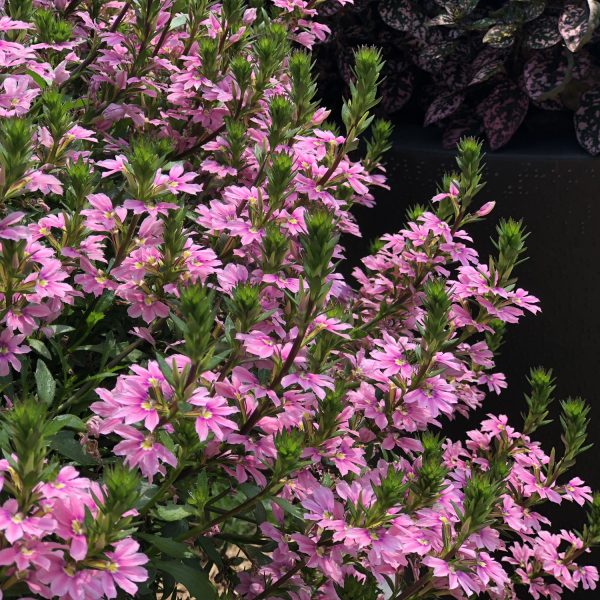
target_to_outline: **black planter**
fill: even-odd
[[[600,162],[584,153],[570,132],[557,135],[555,131],[528,132],[512,141],[509,148],[486,156],[486,186],[480,196],[481,202],[496,200],[496,209],[485,221],[470,228],[480,255],[486,257],[492,251],[491,238],[500,217],[522,218],[529,231],[527,259],[517,270],[520,285],[541,299],[542,315],[525,317],[518,325],[510,326],[498,364],[508,378],[509,389],[498,398],[489,396],[483,411],[508,414],[514,425],[521,426],[520,414],[524,409],[523,393],[527,391],[526,378],[530,367],[540,365],[553,369],[557,379],[557,397],[582,396],[592,404],[591,440],[596,445],[581,457],[574,471],[594,489],[600,489],[600,237]],[[369,242],[384,233],[398,230],[403,224],[406,208],[416,203],[428,203],[443,173],[455,168],[454,153],[441,149],[437,131],[406,125],[397,127],[393,147],[386,160],[391,191],[378,192],[375,209],[358,209],[357,216],[364,238],[350,245],[349,258],[351,263],[368,253]],[[557,510],[549,509],[555,527],[579,527],[584,514],[578,506],[566,503]],[[548,452],[553,445],[562,450],[559,428],[555,424],[536,433]],[[462,419],[451,425],[452,434],[459,438],[471,426]],[[589,599],[596,597],[597,591],[570,595],[564,597]],[[597,554],[588,558],[598,564],[600,559]]]

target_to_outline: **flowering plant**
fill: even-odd
[[[176,597],[181,585],[195,598],[414,600],[433,596],[514,598],[523,585],[534,598],[559,598],[563,589],[594,589],[599,574],[577,560],[600,540],[600,500],[579,478],[565,475],[586,446],[587,406],[579,399],[561,403],[564,450],[547,454],[530,436],[547,422],[554,389],[550,371],[534,369],[521,434],[502,416],[488,416],[462,443],[445,439],[434,429],[482,404],[487,391],[499,393],[507,384],[493,363],[506,324],[539,310],[537,299],[518,287],[513,271],[525,251],[523,224],[512,220],[498,224],[497,255],[482,264],[465,228],[492,211],[493,202],[478,206],[475,199],[483,185],[481,147],[473,138],[460,141],[457,172],[447,176],[430,206],[411,209],[406,228],[379,240],[350,285],[336,269],[343,256],[339,235],[360,233],[350,211],[355,204],[373,204],[370,187],[385,184],[380,162],[391,132],[388,122],[372,119],[383,61],[375,49],[356,51],[350,93],[342,109],[343,132],[326,123],[328,112],[317,105],[309,47],[325,33],[310,2],[275,0],[272,5],[248,8],[239,0],[210,3],[205,0],[41,3],[6,0],[0,44],[3,119],[0,130],[0,383],[3,395],[0,447],[0,596],[75,599]],[[554,532],[537,507],[545,502],[588,504],[588,521],[581,532]]]
[[[334,68],[347,78],[353,49],[357,44],[370,43],[383,47],[386,61],[382,93],[384,110],[389,113],[400,110],[410,99],[417,88],[423,105],[425,126],[436,124],[443,127],[443,145],[453,148],[462,134],[485,134],[491,148],[495,150],[508,143],[525,119],[530,108],[554,111],[572,111],[576,136],[582,147],[594,156],[600,153],[600,129],[596,115],[600,104],[600,59],[597,28],[600,21],[600,4],[597,0],[581,1],[506,0],[482,2],[470,0],[361,0],[343,7],[335,0],[328,5],[329,23],[333,33],[321,50],[326,78]]]

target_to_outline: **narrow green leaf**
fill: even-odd
[[[52,357],[48,349],[42,341],[34,339],[28,339],[27,344],[32,348],[39,354],[45,358],[51,361]]]
[[[35,374],[38,397],[46,404],[51,404],[56,392],[56,384],[53,377],[45,363],[41,360],[38,359]]]
[[[137,536],[151,544],[163,553],[171,557],[181,559],[190,557],[191,553],[189,547],[182,543],[161,536],[143,533],[139,533]]]
[[[154,563],[156,568],[168,574],[184,586],[191,596],[198,600],[216,600],[218,597],[216,591],[210,581],[207,573],[203,571],[199,564],[196,566],[191,566],[178,561],[158,561]]]
[[[157,506],[155,510],[159,518],[165,521],[179,521],[185,519],[193,514],[193,510],[183,505],[169,504],[167,505]]]
[[[95,460],[83,450],[82,446],[74,437],[72,432],[62,430],[55,435],[50,444],[51,448],[79,465],[88,466],[97,464]]]

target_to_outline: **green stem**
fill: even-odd
[[[189,530],[178,537],[176,541],[183,541],[197,537],[209,530],[213,527],[241,513],[246,512],[250,509],[260,500],[265,496],[270,493],[273,484],[270,484],[256,495],[248,499],[241,504],[229,510],[212,520],[207,524],[199,525]]]

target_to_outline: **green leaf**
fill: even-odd
[[[283,498],[274,497],[270,499],[279,506],[287,513],[294,517],[299,519],[303,519],[303,512],[299,507],[292,504]]]
[[[30,69],[25,69],[25,73],[31,77],[40,88],[42,90],[43,90],[48,86],[48,82],[36,72]]]
[[[206,537],[199,537],[196,541],[199,547],[201,547],[210,560],[216,564],[220,569],[224,566],[221,555],[215,546],[215,542],[214,538]]]
[[[155,510],[159,518],[165,521],[179,521],[185,519],[195,513],[192,509],[183,505],[169,504],[167,505],[157,506]]]
[[[48,349],[42,341],[34,339],[28,339],[27,344],[35,350],[39,354],[45,358],[51,361],[52,357]]]
[[[147,541],[163,553],[171,557],[181,559],[190,557],[191,553],[189,547],[181,542],[177,542],[171,539],[156,535],[141,533],[136,536],[146,541]]]
[[[86,425],[80,418],[72,414],[63,414],[65,415],[60,415],[54,418],[48,426],[47,430],[50,435],[54,435],[64,428],[71,429],[82,432],[86,431]]]
[[[182,26],[186,24],[188,20],[188,15],[183,13],[178,15],[172,19],[169,29],[172,30]]]
[[[75,330],[75,328],[71,326],[65,325],[52,325],[48,326],[54,331],[55,335],[61,335]]]
[[[105,313],[97,311],[93,311],[87,316],[86,321],[86,323],[90,329],[103,319],[105,317]]]
[[[176,581],[182,584],[190,594],[190,595],[198,600],[216,600],[218,597],[216,591],[210,582],[208,574],[203,571],[200,566],[192,566],[176,561],[158,561],[154,563],[157,569],[166,573],[173,577]]]
[[[38,360],[35,373],[35,377],[38,396],[45,404],[51,404],[56,392],[56,384],[52,375],[46,365],[42,360]]]
[[[96,465],[96,461],[89,455],[85,453],[81,445],[74,437],[72,432],[68,431],[59,431],[54,437],[50,443],[50,447],[57,452],[68,458],[79,465],[87,466]]]

